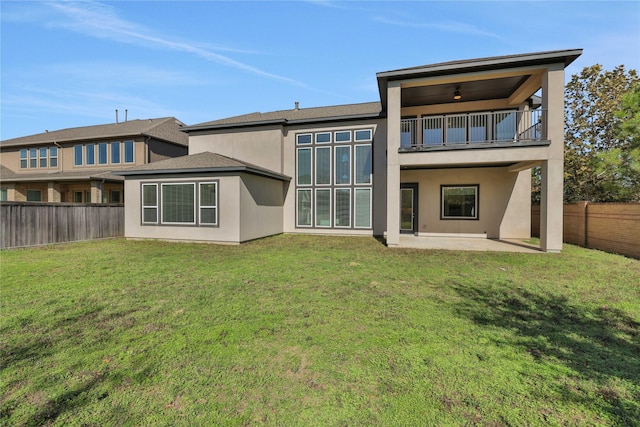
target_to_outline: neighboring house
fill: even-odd
[[[189,136],[189,156],[119,172],[126,179],[126,238],[154,238],[235,243],[284,232],[386,236],[387,246],[399,246],[401,232],[421,236],[473,236],[502,239],[531,237],[531,168],[541,167],[541,250],[554,252],[562,250],[564,69],[583,53],[578,49],[463,60],[377,73],[380,102],[313,108],[302,108],[266,113],[255,113],[184,127]]]
[[[0,146],[0,201],[29,201],[95,203],[123,203],[124,179],[120,176],[112,175],[113,171],[178,156],[185,156],[188,152],[188,136],[180,130],[185,124],[172,117],[155,119],[133,120],[123,122],[59,130],[1,141]]]

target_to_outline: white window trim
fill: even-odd
[[[108,155],[110,164],[122,164],[122,146],[120,141],[109,142],[109,151]],[[118,146],[118,154],[119,158],[120,158],[118,162],[114,162],[113,159],[113,146]]]
[[[335,186],[350,186],[352,181],[352,176],[355,172],[355,169],[353,168],[352,153],[351,145],[340,145],[334,147],[334,160],[333,164],[335,165],[334,170],[334,174],[333,178]],[[344,183],[338,183],[337,176],[334,175],[337,173],[338,167],[338,163],[337,154],[339,150],[343,150],[344,148],[348,148],[349,162],[349,169],[348,182]]]
[[[200,216],[198,218],[198,222],[200,225],[211,226],[218,226],[218,216],[219,212],[218,207],[218,181],[208,181],[206,182],[198,182],[198,207]],[[213,184],[215,187],[215,205],[202,205],[202,194],[201,185]],[[215,222],[203,222],[202,217],[201,210],[204,209],[215,209]]]
[[[312,140],[316,143],[314,144],[329,144],[333,142],[332,133],[331,131],[327,131],[325,132],[316,132],[314,135],[314,139]],[[329,141],[323,142],[319,142],[318,139],[318,135],[325,135],[323,134],[328,134],[329,136]]]
[[[314,167],[314,151],[312,146],[304,147],[304,146],[296,148],[296,185],[300,187],[311,187],[313,184],[315,176],[314,175],[315,168]],[[302,184],[298,182],[299,178],[299,158],[298,153],[302,150],[308,150],[310,153],[310,184]]]
[[[134,164],[135,162],[135,141],[131,140],[126,140],[128,141],[123,141],[121,157],[122,157],[122,163],[125,164]],[[131,141],[132,147],[132,160],[130,161],[126,161],[126,144]]]
[[[353,131],[351,130],[342,130],[338,131],[334,131],[334,140],[336,144],[349,143],[353,141]],[[335,136],[339,133],[347,133],[349,134],[349,138],[348,140],[344,140],[338,141],[338,138]]]
[[[329,225],[318,225],[317,217],[315,215],[312,222],[315,228],[332,228],[333,224],[332,217],[333,217],[332,212],[333,212],[332,207],[333,209],[332,203],[333,199],[332,194],[333,193],[331,188],[316,188],[314,194],[315,199],[314,201],[316,204],[318,199],[317,194],[320,191],[325,191],[329,192]],[[315,210],[317,214],[317,209],[315,209]]]
[[[354,188],[353,196],[354,200],[354,205],[353,224],[353,228],[360,229],[370,229],[373,227],[372,220],[372,208],[373,194],[372,187],[364,187],[360,188]],[[356,196],[359,191],[369,191],[369,226],[358,226],[356,223],[356,219],[358,216],[357,209]]]
[[[159,219],[160,213],[159,204],[160,198],[158,192],[158,183],[143,183],[141,186],[141,224],[159,224]],[[144,205],[144,187],[146,186],[155,187],[156,199],[156,205]],[[153,222],[144,220],[144,208],[156,208],[156,221]]]
[[[97,160],[96,164],[101,165],[108,165],[109,163],[109,151],[110,147],[108,142],[102,142],[97,144],[96,145],[97,148],[96,153]],[[100,163],[100,148],[103,144],[106,147],[105,152],[105,161],[104,163]]]
[[[352,213],[352,195],[351,188],[349,187],[347,188],[335,188],[333,192],[334,199],[333,202],[334,209],[333,222],[335,228],[350,228],[353,222]],[[338,191],[345,191],[345,189],[349,193],[348,197],[349,205],[348,212],[349,210],[349,221],[348,225],[337,225],[337,207],[337,197]]]
[[[95,166],[96,164],[96,144],[85,144],[84,150],[85,164],[87,166]],[[88,160],[88,155],[89,149],[88,151],[89,146],[93,146],[93,163],[89,163]]]
[[[332,151],[333,151],[331,146],[320,146],[315,148],[315,156],[316,164],[315,162],[316,175],[313,175],[312,182],[314,182],[315,186],[328,187],[332,186],[333,178],[333,162]],[[318,151],[321,150],[329,150],[329,183],[318,183],[317,177],[317,173],[318,167],[317,169]]]
[[[296,227],[303,228],[313,228],[315,219],[314,214],[314,193],[312,188],[297,188],[296,191],[296,207],[295,205],[296,213]],[[310,194],[310,224],[300,224],[299,215],[299,207],[298,203],[299,199],[299,191],[308,191]]]
[[[167,222],[163,221],[163,213],[164,209],[160,209],[159,215],[160,215],[159,220],[161,224],[166,225],[193,225],[197,224],[197,207],[196,202],[197,200],[195,191],[196,187],[196,182],[176,182],[171,182],[161,183],[161,189],[160,193],[159,202],[160,207],[162,207],[162,188],[166,186],[177,185],[184,185],[191,184],[194,192],[193,214],[194,222]]]
[[[372,144],[368,144],[356,144],[352,147],[354,147],[353,162],[354,162],[353,171],[354,185],[363,185],[372,186],[372,170],[369,174],[369,182],[357,182],[357,172],[359,169],[357,162],[357,147],[363,146],[367,147],[371,150],[372,162],[373,160],[373,149]]]
[[[80,144],[77,144],[73,146],[73,153],[74,157],[73,162],[74,167],[84,166],[84,145]],[[80,147],[80,163],[77,163],[77,159],[76,155],[77,153],[75,148]]]
[[[48,151],[49,155],[49,168],[57,168],[58,166],[58,147],[49,147]],[[51,166],[51,162],[54,158],[56,161],[56,166]],[[54,155],[52,155],[52,150],[55,149],[56,154]]]
[[[373,129],[357,129],[353,131],[353,138],[354,142],[371,142],[373,139]],[[356,136],[357,132],[361,132],[364,131],[368,131],[369,133],[369,137],[366,139],[357,139]]]
[[[299,133],[301,134],[296,134],[296,145],[310,145],[312,144],[314,140],[313,135],[312,133]],[[310,138],[310,142],[306,143],[303,143],[299,142],[299,140],[301,136],[309,136]]]

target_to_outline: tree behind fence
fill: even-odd
[[[9,248],[35,246],[57,243],[97,239],[124,236],[124,205],[118,205],[43,203],[2,202],[0,206],[0,229],[2,233],[0,241],[0,248]]]

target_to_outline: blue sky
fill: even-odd
[[[126,108],[130,119],[173,116],[190,125],[229,116],[293,108],[295,100],[303,107],[378,101],[376,72],[444,61],[560,49],[584,48],[584,54],[567,71],[567,78],[584,67],[600,62],[607,70],[623,63],[627,69],[640,69],[640,1],[494,1],[490,2],[378,1],[233,1],[144,1],[61,2],[1,0],[1,85],[0,136],[2,140],[56,129],[114,122],[117,108],[122,121]]]

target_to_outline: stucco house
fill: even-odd
[[[123,203],[124,178],[111,173],[121,169],[188,154],[188,135],[180,130],[185,124],[172,117],[140,120],[130,120],[106,124],[49,131],[38,134],[0,141],[0,201],[70,202],[75,203]]]
[[[311,108],[302,108],[264,113],[254,113],[183,127],[189,136],[189,155],[119,172],[125,178],[126,210],[125,235],[130,238],[151,238],[236,243],[278,233],[306,233],[385,236],[388,247],[401,245],[401,232],[421,236],[469,236],[500,239],[525,239],[531,235],[531,168],[541,167],[541,249],[552,253],[562,249],[564,69],[583,53],[581,49],[573,49],[454,61],[377,73],[379,102]]]

